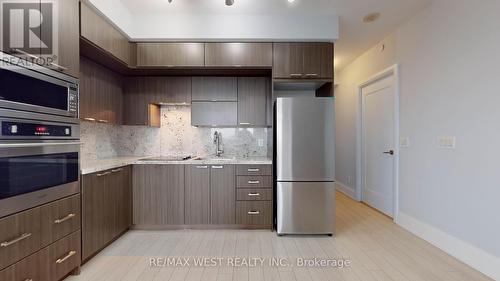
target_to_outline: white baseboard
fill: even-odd
[[[335,181],[336,190],[337,190],[343,193],[354,200],[358,201],[356,197],[356,193],[355,189],[352,188],[338,181]]]
[[[432,226],[416,219],[400,211],[399,214],[397,224],[449,254],[454,257],[495,280],[500,280],[500,258],[488,253],[483,250],[471,245]]]

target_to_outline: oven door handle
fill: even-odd
[[[0,148],[7,148],[26,147],[33,147],[52,146],[71,145],[80,145],[83,143],[81,142],[60,142],[54,143],[56,142],[52,143],[14,143],[4,144],[0,144]]]

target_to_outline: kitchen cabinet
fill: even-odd
[[[132,207],[131,194],[131,188],[130,167],[123,167],[82,176],[82,258],[85,260],[92,256],[121,234],[128,229],[131,224],[130,215],[130,211]]]
[[[266,106],[268,97],[271,91],[270,79],[266,77],[238,77],[238,108],[237,112],[238,118],[238,125],[242,126],[263,127],[267,126],[267,110]]]
[[[204,66],[204,43],[151,43],[137,43],[137,67],[200,67]]]
[[[0,280],[29,280],[46,281],[50,281],[50,275],[49,270],[50,266],[49,259],[49,252],[48,248],[45,248],[8,267],[5,269],[0,271]]]
[[[80,231],[77,231],[59,240],[53,244],[48,247],[49,257],[49,272],[50,280],[60,280],[64,277],[74,269],[79,267],[81,263],[81,235]]]
[[[236,220],[237,224],[246,225],[259,225],[272,226],[272,201],[238,201],[236,205]]]
[[[191,126],[237,126],[238,112],[238,102],[192,102],[191,107]]]
[[[184,224],[184,179],[184,165],[155,165],[141,164],[133,166],[133,224],[141,226],[162,225],[180,225]]]
[[[81,200],[80,195],[75,195],[41,206],[41,217],[42,221],[41,226],[42,238],[41,240],[42,248],[76,231],[80,229],[81,221],[81,210],[80,206]]]
[[[209,165],[185,165],[185,224],[189,225],[200,224],[210,224],[210,169]]]
[[[236,200],[235,187],[235,165],[210,165],[210,172],[211,180],[210,184],[211,194],[211,223],[221,225],[234,224],[236,223],[235,216],[235,204]]]
[[[133,44],[128,41],[128,38],[87,5],[81,2],[80,9],[80,18],[81,24],[80,35],[94,45],[110,55],[116,58],[124,64],[129,65],[133,65],[135,60],[135,56]]]
[[[232,101],[237,102],[238,96],[237,77],[192,77],[192,101]]]
[[[274,78],[283,79],[333,79],[333,44],[329,43],[274,43],[273,60],[273,74]]]
[[[272,43],[268,43],[232,42],[234,43],[229,42],[225,43],[205,43],[205,66],[208,67],[272,67]]]
[[[80,60],[81,64],[80,83],[80,118],[87,121],[94,121],[104,123],[117,124],[121,124],[123,119],[123,112],[122,108],[123,100],[123,80],[122,76],[88,59],[81,57]]]

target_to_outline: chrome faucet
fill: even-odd
[[[224,151],[222,147],[222,136],[220,132],[215,131],[214,136],[214,143],[216,146],[215,155],[218,157],[220,157],[223,152],[224,154]]]

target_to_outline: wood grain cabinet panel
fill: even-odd
[[[329,43],[303,43],[304,59],[304,66],[303,71],[306,79],[307,78],[330,79],[333,78],[333,44]]]
[[[49,268],[50,280],[59,280],[66,276],[70,272],[81,264],[81,242],[80,231],[78,231],[56,242],[48,247],[49,255]]]
[[[274,43],[273,48],[273,77],[279,79],[333,79],[333,44],[329,43]]]
[[[210,67],[272,67],[272,43],[257,43],[229,42],[227,43],[205,43],[205,66]]]
[[[6,217],[0,220],[0,270],[12,264],[33,253],[41,248],[41,220],[40,207]]]
[[[108,52],[112,49],[113,43],[113,39],[111,35],[111,28],[107,22],[87,5],[81,2],[80,9],[80,35],[95,45]]]
[[[210,165],[211,185],[211,223],[223,225],[228,224],[235,224],[235,204],[236,200],[235,187],[235,169],[234,165]]]
[[[276,78],[288,79],[289,78],[300,78],[304,75],[303,62],[304,58],[303,47],[302,43],[274,43],[273,46],[274,51],[273,54],[273,76]]]
[[[238,176],[257,176],[262,175],[271,176],[272,174],[272,165],[252,165],[248,164],[250,165],[237,165],[237,169],[236,172]]]
[[[0,280],[10,281],[11,280],[16,280],[23,281],[27,280],[40,281],[51,281],[50,277],[49,266],[50,266],[49,261],[50,260],[48,248],[45,248],[8,267],[5,269],[0,271]]]
[[[238,96],[237,92],[238,90],[236,77],[192,77],[192,101],[232,101],[236,102],[238,100]]]
[[[81,222],[80,221],[81,216],[80,207],[80,195],[76,195],[41,206],[41,216],[42,246],[45,246],[75,231],[80,229]]]
[[[271,201],[238,201],[236,204],[236,219],[237,224],[248,225],[272,225],[272,205]]]
[[[104,193],[105,185],[106,185],[104,172],[100,173],[96,173],[82,176],[82,259],[85,260],[96,253],[106,244],[105,231],[106,226],[105,213],[105,206],[108,202],[105,202]]]
[[[237,188],[272,188],[273,184],[272,177],[270,176],[237,176]]]
[[[209,165],[185,165],[185,224],[191,225],[194,224],[210,224],[210,169]]]
[[[264,127],[267,126],[267,118],[266,120],[267,110],[266,106],[267,102],[267,98],[271,91],[271,83],[269,78],[265,77],[238,77],[238,126]]]
[[[177,225],[184,224],[184,165],[133,165],[133,223],[136,225]]]
[[[137,67],[195,67],[204,66],[204,43],[137,43]]]
[[[272,200],[273,194],[273,193],[272,189],[244,189],[241,188],[237,189],[237,200],[240,201],[268,201]]]

